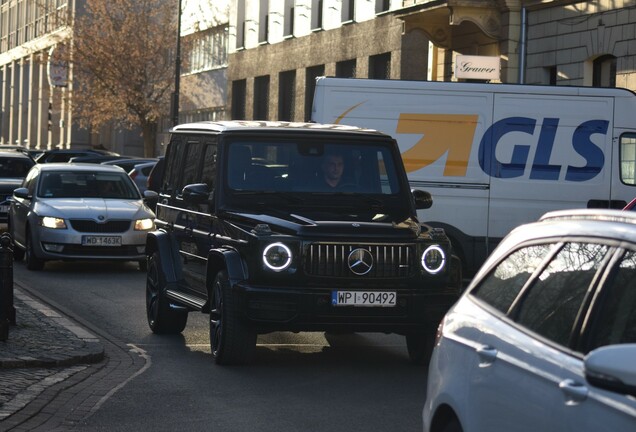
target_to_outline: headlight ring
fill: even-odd
[[[427,248],[423,253],[421,259],[421,264],[424,269],[430,274],[437,274],[444,268],[446,260],[446,256],[444,250],[438,245],[432,245]]]
[[[292,253],[288,246],[282,243],[278,242],[268,245],[263,252],[263,262],[269,269],[278,272],[282,271],[290,266],[292,259]]]

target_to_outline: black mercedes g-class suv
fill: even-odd
[[[432,201],[429,193],[410,189],[396,142],[389,135],[354,127],[306,123],[231,121],[184,124],[173,128],[165,159],[165,170],[158,196],[156,230],[148,234],[146,249],[148,261],[146,299],[148,325],[155,334],[183,332],[190,311],[209,313],[211,353],[218,364],[244,364],[255,350],[257,334],[278,331],[379,332],[405,334],[409,356],[414,363],[427,363],[439,321],[458,297],[461,285],[460,266],[452,256],[450,241],[443,231],[419,223],[415,209],[430,207]]]

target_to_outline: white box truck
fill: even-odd
[[[636,95],[627,89],[576,87],[358,79],[319,77],[316,83],[312,114],[312,121],[368,127],[393,135],[398,142],[412,187],[429,191],[433,197],[433,207],[419,214],[422,221],[445,229],[464,264],[465,277],[472,275],[500,240],[513,228],[523,223],[536,220],[546,211],[569,208],[602,207],[621,208],[636,195]]]

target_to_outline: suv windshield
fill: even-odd
[[[377,144],[357,144],[332,142],[328,143],[307,141],[293,142],[242,140],[235,141],[229,146],[227,180],[228,187],[235,192],[265,191],[270,192],[342,193],[384,195],[395,195],[401,192],[393,157],[390,147]]]
[[[228,204],[232,207],[244,209],[265,208],[272,212],[296,212],[302,207],[304,216],[319,219],[335,218],[344,220],[400,222],[411,216],[410,201],[405,196],[406,190],[401,184],[392,147],[379,142],[373,143],[331,140],[305,140],[301,142],[286,140],[242,139],[234,139],[228,146],[225,177],[228,191]]]
[[[13,178],[20,179],[25,177],[33,164],[30,160],[21,158],[0,158],[0,178]]]

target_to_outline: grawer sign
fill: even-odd
[[[455,62],[455,77],[463,79],[500,80],[500,61],[499,57],[487,56],[475,56],[457,55]]]

